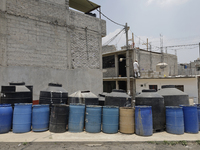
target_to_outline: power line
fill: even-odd
[[[126,27],[125,26],[125,25],[120,24],[116,22],[109,18],[100,11],[97,9],[96,10],[106,18],[112,22],[120,26]],[[93,4],[89,1],[87,0],[88,3],[91,3],[89,4],[95,8]]]
[[[104,44],[102,45],[105,46],[106,46],[114,40],[125,28],[122,29],[122,30],[109,40]]]

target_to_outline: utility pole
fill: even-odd
[[[129,52],[128,39],[128,33],[129,27],[127,26],[127,22],[125,26],[126,40],[126,67],[127,81],[127,93],[130,93],[130,66],[129,68],[130,64]]]
[[[161,56],[161,63],[165,62],[164,61],[163,47],[163,37],[160,33],[160,42]]]
[[[152,54],[151,47],[151,43],[149,43],[150,55],[150,71],[152,71]]]
[[[199,59],[200,57],[200,41],[199,43]]]

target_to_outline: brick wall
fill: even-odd
[[[6,26],[5,34],[0,33],[0,41],[4,41],[3,35],[7,36],[6,42],[1,42],[0,57],[3,57],[4,45],[6,48],[6,58],[8,66],[35,66],[52,68],[57,69],[74,69],[78,68],[101,69],[101,38],[106,35],[106,21],[69,9],[68,0],[58,0],[60,1],[52,0],[6,0],[6,11],[5,17],[0,16],[0,25],[2,24],[2,20],[5,19],[7,23]]]

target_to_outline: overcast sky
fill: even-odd
[[[126,22],[130,28],[129,33],[129,39],[132,38],[132,31],[135,35],[135,43],[136,47],[146,48],[143,44],[146,40],[148,38],[152,45],[152,51],[156,51],[159,52],[160,42],[160,33],[163,37],[163,46],[179,45],[196,44],[200,43],[200,0],[90,0],[101,6],[101,11],[108,17],[117,23],[125,25]],[[167,51],[169,53],[175,54],[175,49],[177,50],[178,62],[181,63],[187,63],[196,60],[199,56],[199,47],[197,44],[196,46],[184,47],[168,48]],[[123,27],[115,24],[108,20],[102,16],[102,19],[106,20],[107,30],[107,36],[103,38],[103,44],[105,43],[119,32]],[[118,36],[110,45],[115,45],[119,51],[120,47],[126,44],[125,40],[125,36],[124,32]],[[94,11],[98,16],[100,15],[96,12],[98,11]]]

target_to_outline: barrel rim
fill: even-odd
[[[33,105],[33,107],[43,107],[41,106],[49,107],[49,104],[36,104],[38,105]]]
[[[53,107],[66,107],[70,105],[64,104],[52,104]]]
[[[120,109],[135,109],[132,107],[120,107]]]
[[[152,108],[152,106],[140,105],[136,106],[134,107],[136,108]]]
[[[31,103],[14,103],[15,106],[20,105],[27,105],[28,106],[33,104]]]
[[[179,106],[164,106],[168,109],[183,109]]]
[[[103,108],[118,108],[119,110],[119,107],[118,106],[108,105],[107,106],[103,106]]]
[[[81,103],[70,103],[70,106],[85,106],[85,104]]]
[[[5,104],[7,103],[3,104],[0,104],[0,107],[11,107],[11,104]]]
[[[92,108],[102,108],[102,106],[98,105],[88,105],[85,107]]]

